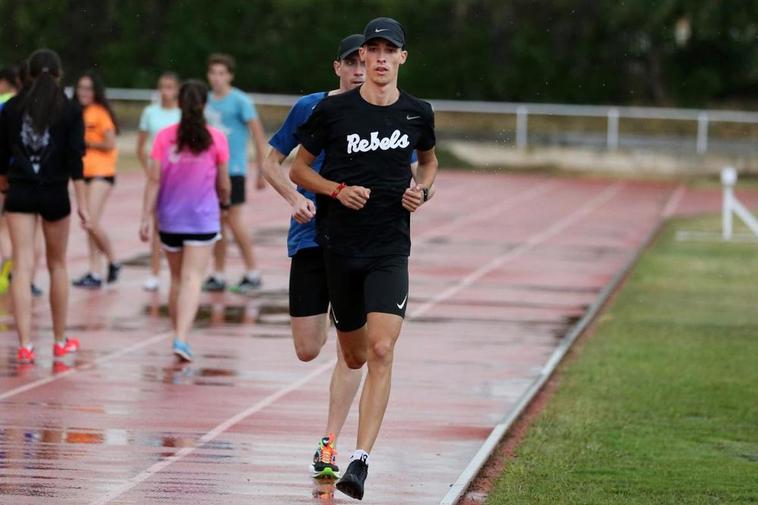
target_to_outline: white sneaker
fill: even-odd
[[[152,276],[147,278],[143,285],[143,290],[153,292],[158,290],[160,285],[159,278]]]

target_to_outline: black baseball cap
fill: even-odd
[[[341,60],[347,57],[358,50],[364,43],[364,36],[361,34],[353,34],[348,36],[341,40],[338,47],[337,56],[336,60]]]
[[[385,17],[380,17],[372,20],[367,24],[364,30],[364,34],[365,42],[377,38],[381,38],[390,42],[394,45],[401,48],[405,46],[405,33],[401,24],[397,21],[391,18]]]

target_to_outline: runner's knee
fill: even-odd
[[[347,350],[343,348],[343,357],[348,368],[353,369],[358,369],[362,368],[365,363],[366,365],[367,358],[366,353],[361,351],[355,350]]]
[[[383,340],[370,343],[370,353],[369,360],[381,364],[392,363],[394,345],[391,342]]]
[[[313,360],[319,356],[322,345],[312,339],[302,338],[295,337],[295,348],[299,361],[308,362]]]

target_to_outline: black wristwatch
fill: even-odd
[[[428,201],[429,197],[429,188],[423,187],[422,186],[423,202],[424,202]]]

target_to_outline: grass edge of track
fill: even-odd
[[[758,299],[758,289],[752,281],[758,272],[758,249],[755,244],[737,244],[676,242],[675,233],[679,227],[710,227],[712,219],[670,221],[654,246],[645,253],[613,303],[600,318],[593,335],[560,370],[558,390],[534,422],[488,498],[487,505],[510,503],[758,503],[758,368],[754,364],[758,349],[758,313],[750,303]]]

